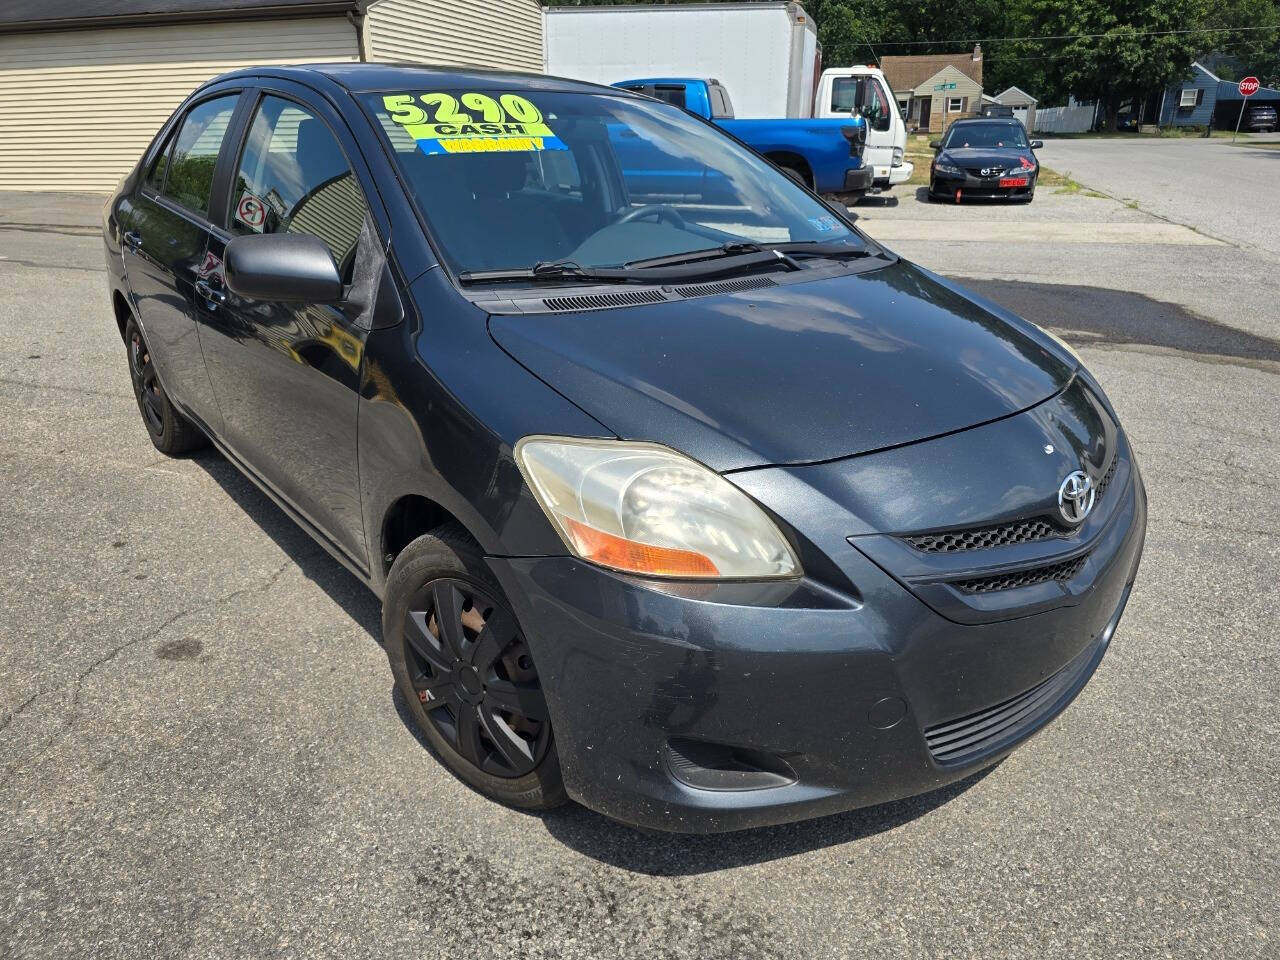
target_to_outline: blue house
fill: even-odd
[[[1211,121],[1216,129],[1234,129],[1243,101],[1236,82],[1221,79],[1203,64],[1197,62],[1192,64],[1192,77],[1180,84],[1172,85],[1164,91],[1160,109],[1160,126],[1191,126],[1204,127]],[[1280,90],[1263,87],[1249,99],[1250,105],[1269,103],[1280,105]]]

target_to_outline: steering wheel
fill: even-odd
[[[625,224],[652,217],[657,222],[666,222],[681,229],[687,225],[686,221],[676,209],[666,204],[652,204],[637,207],[621,215],[614,221],[615,225]]]

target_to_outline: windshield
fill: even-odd
[[[455,273],[516,270],[565,261],[584,268],[622,267],[636,262],[736,244],[807,243],[863,249],[866,243],[823,205],[764,160],[681,109],[632,97],[575,93],[448,90],[365,95],[362,99],[385,133],[412,196],[430,226],[445,260]]]
[[[1029,145],[1022,126],[1016,122],[1007,123],[957,124],[952,126],[943,145],[945,149],[978,148],[1017,148],[1028,149]]]

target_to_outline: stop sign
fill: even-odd
[[[1247,97],[1257,93],[1260,88],[1260,83],[1257,77],[1251,76],[1240,80],[1238,88],[1239,92],[1242,96]]]

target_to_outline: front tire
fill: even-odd
[[[459,778],[483,794],[506,805],[529,810],[549,810],[567,801],[541,681],[515,615],[485,563],[478,547],[458,524],[449,523],[412,541],[397,557],[389,574],[383,607],[383,634],[388,658],[397,686],[418,727],[441,761]]]
[[[132,385],[142,419],[155,448],[165,455],[174,456],[206,446],[208,441],[199,428],[176,410],[163,389],[148,346],[136,319],[130,317],[124,333]]]

